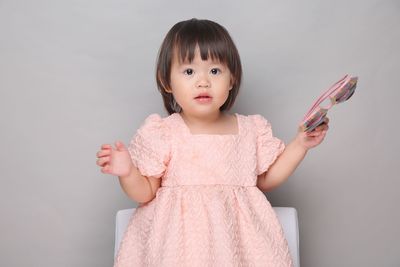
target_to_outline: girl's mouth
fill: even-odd
[[[200,97],[196,97],[195,100],[198,102],[203,103],[207,103],[211,102],[212,98],[213,97],[207,96],[198,96]]]

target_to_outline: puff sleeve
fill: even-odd
[[[151,176],[157,178],[161,178],[165,172],[169,162],[170,156],[169,133],[164,121],[159,114],[152,114],[148,116],[132,138],[129,144],[128,149],[133,163],[139,170],[142,175],[147,176]]]
[[[256,137],[257,149],[257,163],[256,172],[258,176],[263,173],[269,169],[270,165],[272,165],[278,156],[284,151],[285,145],[283,141],[273,136],[272,128],[270,124],[262,115],[256,114],[257,115],[252,115],[254,123],[256,130],[255,130],[257,138]]]

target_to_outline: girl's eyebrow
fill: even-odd
[[[211,64],[224,66],[227,64],[219,60],[211,60],[210,64],[211,62]]]
[[[193,62],[189,62],[189,60],[185,59],[184,60],[180,59],[176,59],[176,61],[179,65],[188,64],[193,64]]]
[[[212,60],[208,63],[211,65],[219,65],[223,66],[226,65],[222,62],[217,60]],[[186,61],[179,61],[178,64],[179,65],[181,66],[186,65],[194,65],[197,63]]]
[[[185,67],[188,66],[193,65],[193,63],[187,62],[178,62],[177,66],[181,67]]]

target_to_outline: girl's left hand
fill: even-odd
[[[326,117],[323,123],[314,129],[313,131],[309,132],[302,131],[300,127],[299,128],[296,138],[298,142],[303,148],[307,150],[316,146],[320,144],[324,139],[329,128],[328,124],[330,119]]]

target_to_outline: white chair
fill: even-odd
[[[273,207],[281,223],[287,240],[289,245],[289,249],[291,253],[294,263],[294,267],[299,267],[300,265],[299,242],[298,217],[296,209],[292,207]],[[135,208],[130,209],[118,210],[116,217],[115,242],[114,259],[118,251],[119,245],[122,239],[124,233],[128,225],[130,218],[135,210]]]

